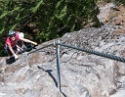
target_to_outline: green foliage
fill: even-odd
[[[17,30],[22,31],[28,33],[26,34],[29,38],[34,40],[40,43],[51,39],[59,37],[65,33],[68,32],[81,29],[82,27],[83,29],[85,25],[90,22],[94,22],[94,24],[99,24],[99,22],[96,16],[98,14],[98,10],[96,5],[95,0],[0,0],[0,37],[2,37],[6,35],[9,30],[14,30],[19,29]]]
[[[117,5],[124,4],[125,6],[125,1],[123,0],[110,0],[110,1],[115,3]]]
[[[111,2],[117,5],[124,4],[125,6],[125,1],[123,0],[96,0],[96,2],[104,2],[108,3]]]

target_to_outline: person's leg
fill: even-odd
[[[15,47],[17,46],[13,47],[14,52],[17,54],[17,47]]]
[[[12,54],[8,47],[6,45],[4,48],[4,52],[8,54],[10,56],[12,56]]]
[[[4,53],[8,53],[7,47],[8,46],[4,45]]]
[[[17,51],[19,51],[19,53],[23,53],[25,50],[25,46],[23,41],[19,40],[17,43],[18,49]]]
[[[19,40],[17,43],[17,45],[21,48],[22,48],[24,44],[23,41]]]

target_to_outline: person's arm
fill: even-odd
[[[16,60],[18,57],[14,51],[10,43],[7,43],[9,49],[12,54],[15,58]]]
[[[12,47],[10,43],[7,43],[9,49],[13,55],[15,54],[14,49],[13,51]]]
[[[31,44],[37,45],[37,43],[32,41],[28,39],[19,37],[20,40],[28,43],[33,43]]]

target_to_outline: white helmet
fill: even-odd
[[[20,32],[19,31],[18,35],[20,38],[24,38],[24,33]]]

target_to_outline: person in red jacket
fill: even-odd
[[[6,40],[5,47],[6,50],[9,55],[15,57],[13,58],[18,59],[18,56],[16,52],[19,50],[23,50],[22,49],[18,44],[19,41],[22,41],[22,43],[25,42],[30,43],[36,45],[37,45],[37,43],[25,38],[24,39],[24,35],[21,31],[21,33],[17,31],[9,31],[8,36]]]

